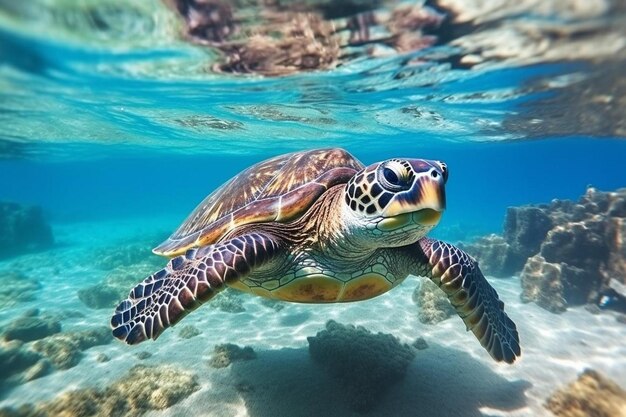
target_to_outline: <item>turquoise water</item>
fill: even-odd
[[[279,76],[217,72],[212,68],[221,59],[216,47],[189,42],[174,10],[159,2],[39,1],[22,5],[0,0],[0,200],[41,207],[54,236],[54,245],[42,250],[0,254],[0,279],[5,279],[0,325],[6,331],[19,316],[37,308],[40,320],[58,322],[71,341],[81,332],[107,327],[115,304],[91,309],[84,297],[99,284],[132,286],[166,263],[148,251],[169,235],[205,196],[245,168],[267,158],[289,152],[324,147],[342,147],[367,165],[393,157],[445,160],[451,172],[446,186],[447,208],[440,224],[430,235],[456,244],[501,231],[507,207],[546,203],[554,199],[577,200],[590,187],[609,192],[626,186],[624,109],[626,42],[623,6],[609,2],[586,7],[525,10],[525,2],[489,9],[469,23],[447,2],[427,2],[447,19],[440,27],[427,30],[438,42],[423,49],[369,56],[360,49],[350,50],[336,67]],[[0,407],[45,406],[67,392],[111,386],[137,364],[172,367],[175,376],[155,373],[152,382],[133,381],[118,394],[89,394],[87,402],[105,403],[115,396],[134,398],[134,386],[149,386],[152,391],[185,373],[192,372],[197,385],[182,380],[165,403],[137,396],[139,406],[112,405],[117,415],[272,416],[357,415],[349,393],[362,388],[334,380],[310,359],[307,340],[332,320],[394,335],[404,344],[423,336],[431,347],[418,353],[402,379],[367,413],[371,415],[552,415],[542,406],[549,394],[591,366],[626,388],[626,329],[613,310],[594,315],[578,305],[559,315],[520,301],[520,273],[505,279],[489,277],[521,331],[523,358],[513,366],[495,365],[455,316],[438,324],[421,324],[412,296],[415,279],[373,300],[338,305],[268,304],[260,298],[229,292],[218,308],[203,307],[175,327],[194,326],[200,335],[187,339],[176,328],[135,348],[104,337],[100,342],[75,346],[52,335],[19,344],[1,341]],[[253,347],[257,358],[219,369],[208,365],[215,346],[224,342]],[[90,412],[69,402],[49,415],[111,415],[112,411]],[[245,11],[257,2],[232,3],[250,24]],[[39,361],[27,358],[30,352],[56,352]],[[72,352],[71,366],[59,359],[64,348]],[[398,5],[381,3],[378,16]],[[547,46],[541,43],[529,33],[544,35]],[[39,375],[29,366],[41,365]]]

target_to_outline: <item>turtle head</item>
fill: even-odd
[[[445,199],[445,186],[448,176],[447,164],[439,161],[418,159],[390,159],[368,166],[356,174],[346,185],[344,199],[344,212],[349,217],[349,223],[366,232],[361,234],[376,239],[376,245],[400,246],[412,243],[425,236],[439,221],[446,204]]]

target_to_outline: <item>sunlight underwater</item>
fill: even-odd
[[[625,92],[626,10],[619,0],[478,2],[450,0],[419,2],[242,2],[174,0],[36,1],[25,3],[0,1],[0,394],[0,417],[33,416],[552,416],[626,416],[626,191]],[[269,299],[227,288],[171,329],[143,333],[134,301],[167,291],[187,295],[175,279],[159,288],[143,279],[197,276],[192,292],[199,295],[203,275],[212,286],[222,260],[244,276],[249,265],[228,253],[252,248],[223,245],[221,258],[201,247],[221,239],[234,222],[254,236],[255,262],[274,256],[272,245],[261,236],[277,213],[284,222],[273,226],[274,237],[303,239],[289,250],[307,248],[313,235],[297,231],[315,224],[343,227],[339,243],[359,249],[334,252],[333,263],[359,263],[357,277],[307,264],[302,269],[326,291],[311,295],[304,283]],[[482,274],[463,256],[467,288],[437,287],[440,278],[392,277],[394,270],[407,273],[407,258],[390,249],[370,269],[358,240],[364,215],[382,212],[388,216],[365,241],[391,233],[397,237],[425,235],[452,243],[478,261]],[[219,226],[219,216],[199,210],[199,218],[214,228],[177,228],[206,196],[250,166],[284,153],[330,147],[343,147],[366,166],[397,157],[354,177],[363,166],[338,152],[294,165],[276,182],[271,168],[257,177],[248,172],[219,198],[218,204],[286,190],[298,181],[317,184],[274,205],[258,205]],[[268,268],[266,288],[247,276],[233,286],[269,296],[280,281]],[[368,298],[357,302],[312,304],[281,301],[286,296],[309,302],[312,296],[326,297],[337,281],[346,286],[329,301]],[[426,246],[419,265],[434,263],[443,246]],[[486,336],[483,347],[456,316],[461,315],[477,336],[498,334],[501,345]],[[440,275],[442,266],[413,267],[412,275]],[[157,253],[182,256],[169,262],[151,251],[164,240]],[[307,224],[289,215],[314,212]],[[488,288],[491,284],[504,304],[506,315]],[[334,184],[347,189],[330,200]],[[189,297],[180,296],[185,307],[197,307]],[[291,270],[290,283],[306,282]],[[331,167],[350,165],[339,175]]]

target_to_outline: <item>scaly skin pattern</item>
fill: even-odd
[[[404,248],[405,262],[411,274],[428,277],[444,291],[449,300],[465,323],[468,330],[472,331],[481,344],[495,360],[513,363],[521,353],[518,333],[515,324],[504,311],[504,304],[499,298],[497,293],[484,277],[476,261],[463,251],[448,243],[428,238],[422,238],[415,244]]]
[[[481,272],[476,261],[459,248],[424,236],[438,223],[445,206],[445,185],[448,175],[447,166],[443,162],[415,159],[392,159],[364,167],[348,181],[344,181],[347,172],[358,167],[360,163],[351,159],[352,163],[329,164],[330,172],[315,166],[311,174],[329,175],[321,184],[314,180],[297,189],[286,183],[288,193],[262,202],[256,194],[242,198],[246,201],[232,205],[235,211],[242,204],[252,217],[230,214],[230,226],[210,239],[208,244],[197,241],[197,246],[170,260],[166,267],[150,276],[131,290],[129,297],[118,305],[111,321],[114,336],[130,344],[156,338],[167,328],[210,299],[226,285],[266,297],[294,302],[323,303],[359,301],[377,296],[395,287],[409,275],[427,276],[443,290],[461,318],[495,360],[511,363],[520,355],[519,336],[515,325],[504,311],[504,305]],[[306,156],[322,162],[321,154],[350,155],[344,152],[330,150],[320,153],[293,154],[285,159],[300,167],[298,158]],[[282,204],[284,196],[302,192],[309,199],[296,199],[286,206]],[[296,167],[287,171],[293,177],[279,177],[298,179]],[[197,224],[193,219],[186,227],[203,227],[204,223]],[[216,230],[208,217],[205,230]],[[294,218],[282,216],[284,206],[288,211]],[[205,209],[201,207],[195,213],[206,217]],[[176,243],[173,250],[185,249]],[[236,189],[249,190],[243,185]],[[268,216],[259,218],[261,212]]]
[[[216,293],[224,289],[225,284],[235,282],[255,268],[259,267],[274,257],[280,250],[280,245],[270,237],[252,232],[218,244],[190,250],[185,254],[171,259],[165,268],[151,275],[131,290],[128,298],[118,305],[111,320],[112,333],[117,338],[129,344],[135,344],[147,339],[156,339],[166,328],[175,324],[187,314],[215,296]]]

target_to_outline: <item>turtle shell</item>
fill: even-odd
[[[248,168],[207,196],[169,238],[154,249],[154,253],[165,256],[174,256],[184,253],[187,249],[216,243],[235,228],[252,223],[275,222],[288,222],[301,216],[326,190],[335,185],[345,183],[357,172],[364,168],[363,164],[342,148],[312,150],[282,155],[263,161]]]

